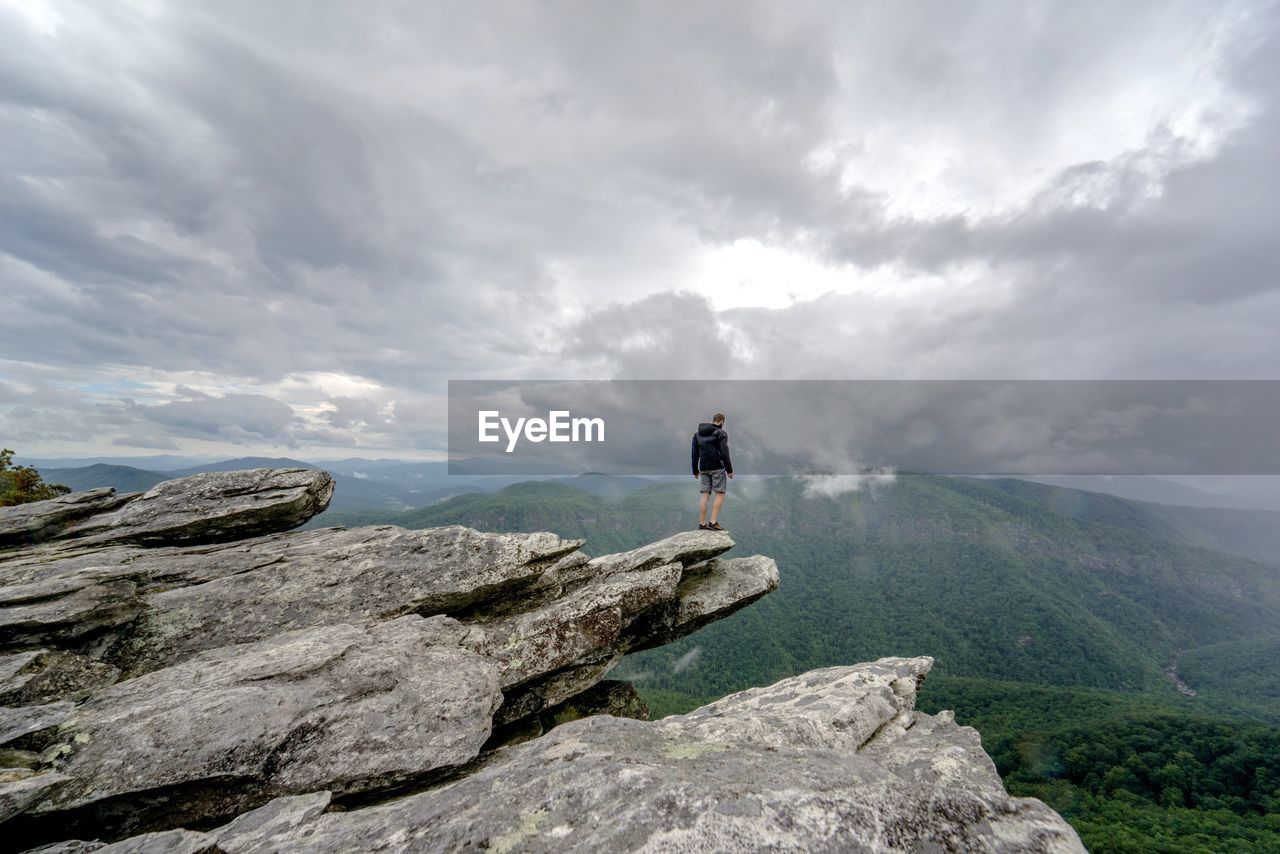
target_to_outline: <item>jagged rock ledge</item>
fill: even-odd
[[[1071,828],[1039,802],[1009,799],[973,731],[911,710],[930,659],[897,659],[812,673],[722,700],[689,715],[646,724],[647,711],[629,685],[603,679],[622,654],[669,642],[746,606],[778,586],[778,569],[768,557],[721,558],[734,542],[724,533],[686,532],[629,552],[592,558],[579,551],[584,543],[547,534],[486,534],[457,526],[419,531],[382,526],[283,533],[326,507],[334,485],[324,471],[261,469],[186,477],[128,497],[101,490],[0,511],[0,820],[10,842],[71,850],[262,851],[492,847],[499,850],[605,850],[757,847],[1011,850],[1082,851]]]

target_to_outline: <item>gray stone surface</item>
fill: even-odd
[[[125,567],[144,555],[163,553],[163,549],[146,549],[129,546],[113,546],[101,547],[71,540],[44,544],[27,549],[0,552],[0,584],[9,585],[29,584],[57,577],[73,577],[77,572],[92,568],[96,569]],[[136,573],[137,578],[144,578],[144,573]],[[120,575],[130,575],[126,571]]]
[[[31,680],[36,663],[44,650],[30,650],[6,655],[0,655],[0,696],[8,695],[19,691]]]
[[[965,773],[933,779],[891,759],[896,751],[876,745],[883,727],[909,714],[930,732],[944,744],[955,722],[911,712],[916,686],[931,662],[927,659],[885,659],[870,665],[823,670],[730,697],[692,713],[648,723],[601,715],[568,722],[541,737],[510,748],[475,773],[431,790],[373,807],[321,815],[265,840],[258,850],[306,850],[311,852],[457,850],[552,852],[573,851],[883,851],[1084,852],[1077,835],[1060,817],[1036,800],[1008,798],[997,779]]]
[[[180,661],[201,650],[262,639],[287,630],[352,620],[383,620],[411,612],[427,615],[460,611],[504,595],[513,595],[537,578],[552,562],[583,545],[551,534],[485,534],[459,526],[412,531],[390,526],[374,526],[351,529],[327,529],[276,535],[230,545],[134,557],[128,568],[155,578],[163,571],[176,576],[175,563],[186,567],[192,577],[210,580],[149,595],[147,612],[111,656],[135,674]]]
[[[683,716],[664,719],[664,726],[706,743],[756,743],[766,746],[824,747],[851,753],[864,746],[879,729],[902,713],[912,711],[918,687],[933,664],[931,657],[882,659],[875,663],[820,669],[767,686],[733,694]]]
[[[953,712],[945,711],[931,716],[913,712],[903,712],[888,723],[860,750],[863,754],[908,780],[994,792],[1002,789],[1002,783],[994,763],[982,748],[980,736],[974,728],[956,725]]]
[[[96,849],[104,854],[219,854],[220,850],[215,837],[204,833],[179,829],[144,834]]]
[[[348,792],[393,785],[474,758],[489,735],[491,717],[501,700],[494,664],[462,647],[468,628],[450,618],[409,616],[372,626],[336,625],[285,633],[269,640],[211,651],[178,665],[105,688],[80,705],[45,752],[46,761],[69,780],[30,811],[35,815],[76,810],[92,818],[92,806],[150,802],[168,788],[186,799],[176,806],[185,821],[202,821],[259,804],[272,795],[326,789]],[[202,800],[192,794],[201,785],[217,793]]]
[[[99,513],[59,533],[58,538],[78,538],[93,543],[171,544],[220,542],[294,528],[326,508],[335,488],[332,477],[326,472],[312,469],[264,469],[204,473],[161,483],[112,512]]]
[[[692,530],[678,533],[659,541],[630,551],[598,557],[590,561],[591,575],[610,575],[647,569],[678,562],[683,567],[688,567],[717,556],[733,547],[734,543],[727,532]]]
[[[644,720],[649,720],[649,708],[630,682],[611,680],[602,680],[556,704],[537,705],[534,710],[524,709],[505,718],[502,713],[507,708],[506,704],[494,718],[495,730],[484,750],[490,751],[538,737],[553,728],[569,721],[595,715],[608,715]]]
[[[774,560],[761,556],[721,560],[713,560],[695,567],[686,573],[678,590],[678,606],[673,627],[685,628],[693,626],[699,627],[717,619],[729,608],[741,608],[743,603],[750,602],[778,588],[779,582],[778,568]]]
[[[110,844],[94,840],[68,840],[34,849],[28,854],[75,854],[79,852],[102,851],[108,854],[133,854],[179,852],[218,852],[222,854],[237,854],[269,850],[263,844],[270,838],[286,834],[299,826],[316,818],[329,806],[331,795],[327,790],[304,795],[279,797],[260,807],[244,814],[222,827],[206,832],[199,832],[177,829],[142,834]]]
[[[779,586],[779,569],[772,559],[760,555],[743,558],[710,560],[693,566],[684,571],[673,598],[662,607],[654,608],[629,628],[625,644],[627,651],[636,651],[666,644],[683,637],[754,602]]]
[[[64,701],[50,704],[16,707],[0,707],[0,745],[6,745],[18,739],[56,727],[68,718],[76,706],[72,703]]]
[[[237,817],[234,821],[208,833],[216,840],[220,850],[229,854],[262,850],[267,840],[279,836],[288,834],[301,825],[313,820],[325,811],[331,800],[331,792],[322,791],[301,795],[280,797],[259,808]]]
[[[101,841],[65,840],[59,842],[28,849],[27,854],[86,854],[90,852],[99,851],[107,845]]]
[[[509,724],[577,696],[595,686],[602,678],[621,658],[620,652],[562,670],[547,676],[504,691],[505,700],[494,719],[495,724]]]
[[[24,546],[44,541],[60,533],[73,523],[92,515],[114,509],[135,498],[137,494],[117,494],[112,487],[102,488],[69,494],[52,499],[9,507],[0,507],[0,549]]]
[[[748,565],[710,566],[706,560],[733,547],[733,542],[725,532],[684,532],[638,549],[581,562],[561,561],[551,567],[556,598],[529,602],[524,609],[480,621],[486,633],[479,650],[501,663],[504,689],[509,690],[563,673],[573,683],[575,673],[596,671],[595,677],[578,678],[573,686],[542,691],[545,706],[556,703],[596,682],[621,654],[644,645],[652,645],[688,633],[675,626],[683,607],[696,611],[717,611],[722,616],[746,605],[777,584],[777,567],[769,558],[758,558]],[[706,593],[700,605],[692,602],[708,582],[695,580],[684,586],[686,573],[701,579],[734,574],[735,580],[724,585],[724,592],[739,587],[742,597],[732,601],[726,596]],[[692,598],[688,607],[683,603],[685,593]],[[736,580],[750,576],[755,584]]]
[[[582,573],[550,603],[484,625],[487,634],[480,650],[501,663],[506,700],[495,721],[505,725],[560,703],[596,684],[626,652],[667,643],[749,604],[778,586],[778,571],[774,561],[762,557],[694,562],[733,545],[725,534],[689,532],[635,551],[589,562],[593,571]]]
[[[11,771],[18,771],[29,770],[33,772],[40,766],[39,756],[36,752],[25,749],[10,747],[0,747],[0,769],[7,769]]]
[[[0,656],[0,704],[11,706],[36,705],[60,699],[80,699],[93,689],[115,682],[119,675],[118,669],[86,655],[51,649],[36,649]]]
[[[66,777],[55,772],[34,773],[24,769],[0,769],[0,822],[4,822],[19,814],[66,782]]]
[[[70,641],[109,628],[127,624],[143,612],[144,604],[138,593],[137,585],[125,567],[86,567],[65,572],[54,570],[30,583],[0,585],[0,648],[45,643],[54,640]]]
[[[626,627],[648,608],[673,599],[680,577],[680,564],[675,563],[600,578],[545,606],[484,626],[485,638],[477,649],[500,664],[504,689],[550,673],[579,665],[600,657],[602,652],[619,649]]]
[[[615,680],[602,680],[587,690],[579,693],[543,712],[541,717],[546,729],[574,720],[600,714],[648,721],[650,713],[648,706],[630,682]]]

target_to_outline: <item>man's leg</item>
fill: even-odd
[[[722,492],[716,492],[712,506],[711,517],[711,523],[715,524],[724,501],[726,493]],[[704,493],[703,500],[703,508],[705,513],[705,502],[706,496]]]
[[[700,498],[700,506],[699,525],[705,525],[706,523],[708,500],[710,494],[707,492],[702,492]],[[723,494],[717,497],[722,498]]]

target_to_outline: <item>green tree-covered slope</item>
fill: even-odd
[[[1280,852],[1280,728],[1202,712],[1147,696],[1084,688],[1065,688],[972,678],[935,677],[927,680],[918,705],[926,712],[955,709],[959,723],[976,727],[1011,793],[1045,799],[1075,826],[1093,852]]]

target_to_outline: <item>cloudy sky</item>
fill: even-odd
[[[1280,7],[1262,2],[614,3],[507,3],[480,14],[471,3],[55,2],[0,0],[0,442],[28,455],[184,453],[430,457],[442,451],[448,378],[1280,379]]]

